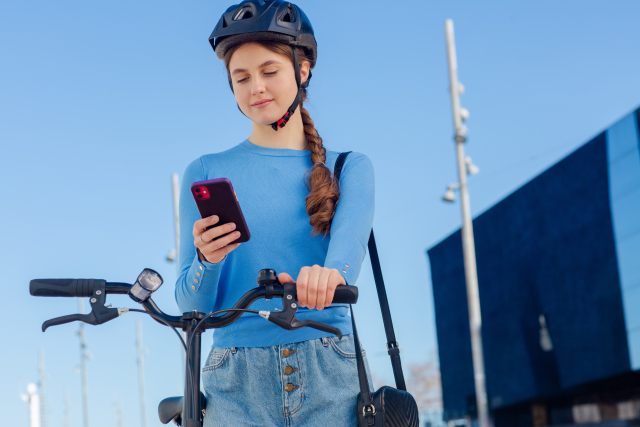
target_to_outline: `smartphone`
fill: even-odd
[[[240,237],[231,243],[241,243],[250,240],[250,233],[239,204],[238,199],[229,179],[225,178],[219,178],[217,179],[195,182],[191,186],[191,191],[202,219],[216,214],[220,220],[214,225],[207,227],[207,229],[232,222],[237,226],[232,232],[237,231],[241,233]],[[216,240],[230,233],[226,233],[214,239]]]

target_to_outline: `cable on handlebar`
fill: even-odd
[[[188,367],[190,385],[193,385],[192,367],[190,359],[190,350],[193,339],[195,333],[203,322],[207,319],[213,316],[225,312],[229,312],[236,311],[258,314],[259,316],[259,312],[255,310],[245,309],[232,308],[230,309],[224,309],[213,312],[208,314],[197,323],[193,330],[195,332],[191,336],[187,344],[186,349],[186,364]]]
[[[144,310],[136,309],[129,309],[129,312],[137,312],[147,314],[158,321],[159,321],[173,329],[173,330],[176,334],[180,340],[184,348],[185,352],[187,352],[187,347],[185,342],[183,338],[177,330],[176,328],[160,317],[154,314]]]

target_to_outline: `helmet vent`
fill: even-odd
[[[294,8],[290,7],[289,7],[279,16],[279,21],[284,22],[295,22],[296,20],[296,13]]]
[[[222,18],[222,28],[226,28],[228,25],[226,20],[224,16]]]
[[[246,6],[248,7],[244,7],[237,12],[233,19],[235,21],[237,21],[251,18],[253,17],[253,13],[250,7]]]

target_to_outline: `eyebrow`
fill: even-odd
[[[274,60],[268,60],[259,66],[258,68],[263,68],[273,64],[282,64],[278,61]],[[232,76],[238,73],[245,72],[248,70],[242,69],[235,69],[231,74]]]

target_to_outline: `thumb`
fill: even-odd
[[[279,274],[278,275],[278,279],[282,284],[291,283],[295,283],[295,280],[288,274],[283,272]]]

